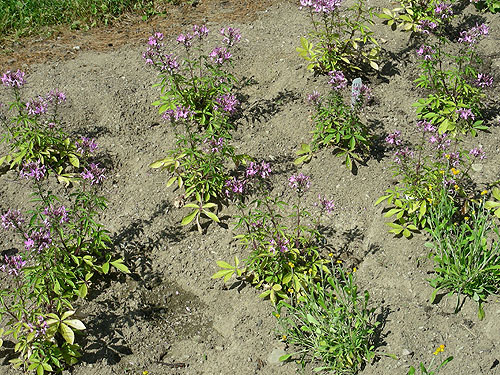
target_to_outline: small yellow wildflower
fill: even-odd
[[[433,190],[433,186],[432,185],[428,185],[428,189],[429,191]]]
[[[453,175],[458,175],[460,172],[460,170],[453,168],[451,168],[451,173],[452,171]]]
[[[291,287],[290,289],[289,287],[288,292],[292,294],[293,292],[294,294],[294,291]]]
[[[439,172],[444,175],[444,170],[440,170]]]
[[[141,373],[144,375],[148,375],[150,373],[146,370],[145,370]]]
[[[283,334],[282,339],[284,342],[287,338],[287,336],[285,335],[284,336]]]
[[[279,313],[275,313],[275,317],[279,319],[280,318],[280,314]]]
[[[468,221],[469,219],[469,217],[467,216],[463,218],[465,219],[463,220]]]
[[[354,273],[358,270],[357,269],[355,266],[353,269],[353,273]]]
[[[431,198],[427,198],[428,202],[431,203],[432,203],[433,200]]]
[[[294,264],[292,262],[288,262],[288,265],[291,267],[289,268],[294,268]]]
[[[335,255],[333,253],[329,253],[328,255],[329,257],[333,257]]]
[[[310,275],[312,273],[312,269],[309,269],[308,272]]]
[[[440,345],[433,354],[436,355],[440,354],[439,353],[444,351],[445,347],[445,345]]]
[[[455,191],[459,190],[459,187],[456,183],[454,186]]]
[[[444,156],[448,159],[450,159],[450,154],[447,154]]]
[[[481,193],[481,195],[485,195],[488,194],[488,190],[483,190]]]
[[[338,264],[342,264],[342,260],[337,260],[336,263]]]

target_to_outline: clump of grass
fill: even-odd
[[[41,28],[52,28],[58,25],[69,25],[72,29],[86,28],[109,24],[125,13],[130,12],[142,15],[144,20],[157,13],[158,6],[168,3],[180,3],[181,0],[26,0],[22,1],[16,0],[1,0],[0,5],[0,36],[14,35],[23,36],[41,33]]]
[[[298,357],[303,367],[309,361],[319,361],[323,363],[318,367],[314,368],[314,372],[331,371],[336,374],[356,374],[366,362],[371,361],[375,355],[373,342],[376,328],[379,323],[374,320],[374,309],[368,309],[369,294],[366,290],[363,294],[358,293],[353,274],[344,270],[341,266],[336,266],[329,275],[322,275],[320,282],[315,283],[310,281],[303,289],[303,294],[292,305],[281,300],[277,306],[276,316],[281,327],[281,333],[286,342],[292,344],[299,350],[295,353],[283,356],[281,360],[286,360],[291,357]]]

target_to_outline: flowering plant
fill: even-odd
[[[450,356],[445,359],[438,365],[434,366],[434,363],[437,355],[445,350],[445,345],[440,345],[433,353],[434,356],[431,361],[427,368],[421,361],[419,367],[418,367],[420,371],[420,375],[437,375],[444,366],[453,360],[453,356]],[[416,369],[411,365],[407,375],[412,375],[416,374]]]
[[[439,201],[442,190],[458,205],[464,205],[474,194],[469,173],[475,162],[482,160],[487,156],[480,146],[467,151],[461,150],[461,143],[458,138],[452,138],[446,133],[440,134],[435,126],[430,122],[422,120],[416,123],[416,133],[419,139],[413,144],[403,141],[400,130],[386,136],[386,142],[395,149],[394,156],[394,175],[398,177],[400,183],[396,187],[386,190],[386,194],[381,197],[376,201],[375,206],[385,201],[392,207],[385,213],[384,217],[394,217],[395,221],[387,224],[391,227],[390,232],[407,237],[411,236],[412,232],[428,227],[428,213]]]
[[[9,144],[10,152],[0,158],[0,165],[4,163],[10,163],[10,168],[18,167],[27,162],[35,162],[39,160],[47,169],[48,173],[56,174],[61,181],[69,182],[76,174],[68,172],[68,168],[78,168],[80,164],[79,150],[83,149],[74,143],[61,128],[61,121],[58,115],[58,109],[66,100],[66,95],[58,90],[53,90],[44,96],[40,95],[25,102],[21,99],[21,89],[26,84],[25,73],[19,70],[15,72],[8,71],[2,75],[1,80],[4,87],[11,89],[14,99],[9,105],[7,113],[0,113],[0,121],[3,126],[4,131],[0,138],[0,143],[5,142]]]
[[[5,255],[3,264],[0,269],[5,274],[6,282],[0,290],[0,319],[2,336],[11,336],[16,341],[15,350],[19,357],[11,361],[15,367],[23,366],[25,370],[36,370],[38,374],[55,371],[76,363],[79,356],[79,347],[75,342],[75,332],[86,328],[80,320],[71,317],[74,313],[74,303],[77,298],[85,298],[95,273],[107,274],[111,266],[123,272],[129,272],[122,259],[113,259],[109,250],[110,239],[107,231],[95,220],[98,213],[106,208],[106,200],[97,193],[98,185],[105,179],[104,170],[97,164],[91,164],[80,173],[80,186],[65,199],[57,196],[45,187],[47,168],[40,162],[25,162],[19,177],[33,180],[35,189],[33,201],[35,207],[25,216],[20,210],[10,209],[0,217],[3,229],[16,232],[23,243],[22,249],[11,255]]]
[[[341,91],[347,87],[347,80],[341,71],[331,71],[329,83],[332,89],[326,98],[321,98],[320,93],[314,92],[308,96],[308,102],[314,106],[316,111],[312,118],[315,125],[311,144],[302,144],[301,149],[296,152],[299,157],[295,161],[296,165],[310,160],[313,152],[325,147],[333,147],[335,153],[344,158],[346,167],[353,171],[357,162],[363,162],[363,155],[370,149],[370,136],[368,128],[360,119],[361,110],[370,97],[370,89],[365,85],[353,86],[350,104],[346,104]]]
[[[251,253],[244,263],[244,267],[239,266],[239,260],[235,256],[235,266],[223,261],[216,262],[222,269],[211,277],[222,278],[226,281],[234,274],[244,277],[258,288],[264,288],[264,292],[259,295],[263,298],[269,298],[274,304],[280,299],[287,298],[302,291],[302,285],[308,277],[315,279],[322,269],[328,271],[325,266],[326,258],[322,253],[325,249],[321,223],[322,215],[333,212],[334,206],[332,201],[320,196],[316,207],[317,211],[314,215],[307,211],[302,202],[304,195],[310,188],[310,177],[300,173],[289,177],[288,186],[295,193],[296,201],[289,214],[285,210],[290,205],[279,197],[271,197],[267,180],[270,170],[268,163],[261,162],[260,164],[252,163],[247,167],[245,178],[240,180],[234,179],[228,183],[228,192],[237,203],[240,213],[235,229],[242,228],[245,232],[235,236]],[[257,197],[248,203],[245,203],[245,197],[254,192]]]
[[[417,86],[429,90],[428,96],[419,100],[414,105],[420,118],[431,121],[434,126],[438,127],[439,133],[449,132],[476,135],[478,130],[487,129],[479,119],[481,106],[484,96],[483,89],[493,84],[493,78],[487,74],[477,72],[482,61],[477,53],[476,46],[480,39],[488,34],[489,29],[484,23],[461,32],[458,41],[459,48],[457,53],[453,53],[445,47],[450,47],[447,38],[435,33],[434,43],[422,44],[417,50],[417,55],[422,59],[420,64],[423,72],[415,82]]]
[[[373,24],[372,18],[373,14],[372,8],[366,8],[366,0],[357,0],[353,6],[341,10],[342,0],[300,0],[301,9],[307,9],[314,29],[309,35],[312,40],[317,42],[317,46],[304,37],[301,38],[301,46],[296,49],[300,56],[309,62],[308,69],[326,72],[337,70],[358,71],[362,69],[362,65],[368,65],[377,70],[380,48],[368,25]]]
[[[478,10],[484,11],[488,10],[492,13],[496,13],[500,12],[500,1],[498,0],[471,0],[471,1]]]

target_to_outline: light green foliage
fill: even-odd
[[[419,367],[420,375],[437,375],[444,366],[453,360],[453,356],[449,356],[438,365],[434,369],[434,363],[437,356],[440,352],[444,351],[445,346],[441,344],[433,354],[435,354],[427,368],[421,361]],[[416,374],[416,369],[411,365],[407,375],[412,375]]]
[[[283,356],[281,360],[286,360],[292,357],[299,360],[303,366],[310,361],[320,361],[319,366],[314,368],[314,372],[331,372],[337,374],[356,374],[364,363],[371,361],[375,355],[373,339],[378,322],[375,321],[374,309],[368,307],[369,295],[367,291],[359,294],[353,273],[347,272],[340,266],[332,266],[332,271],[326,274],[321,273],[319,280],[309,278],[303,283],[301,297],[294,299],[289,303],[284,301],[278,302],[276,315],[280,328],[280,332],[288,343],[297,348],[297,352]]]
[[[309,162],[315,152],[323,148],[332,148],[334,154],[343,158],[346,166],[351,171],[355,169],[358,163],[363,163],[370,149],[371,137],[368,127],[360,120],[360,111],[366,99],[361,93],[354,107],[345,103],[341,92],[332,89],[328,96],[316,104],[316,112],[312,118],[315,127],[313,131],[313,139],[311,144],[302,144],[300,149],[296,151],[298,157],[293,163],[299,165],[305,162]]]
[[[344,10],[341,6],[331,13],[317,13],[309,9],[311,21],[315,30],[309,33],[309,39],[301,37],[301,46],[296,48],[299,55],[309,62],[307,69],[325,73],[333,70],[354,71],[362,71],[366,65],[376,70],[380,69],[378,64],[380,48],[369,26],[373,24],[372,17],[374,11],[366,6],[366,0],[357,0],[354,5]]]
[[[443,22],[441,16],[436,16],[435,11],[436,6],[441,2],[437,0],[404,0],[400,2],[400,6],[391,10],[387,8],[382,8],[382,12],[376,16],[384,20],[387,24],[394,31],[399,28],[402,31],[417,32],[421,21],[426,21],[433,22],[439,25]]]
[[[492,195],[495,199],[495,201],[486,201],[485,204],[485,208],[494,211],[493,214],[498,218],[500,218],[500,189],[496,187],[492,189]]]
[[[473,4],[478,10],[483,11],[488,11],[492,13],[496,13],[500,12],[500,1],[498,0],[480,0],[476,2],[473,2]]]
[[[447,291],[451,294],[457,294],[457,303],[456,312],[460,307],[460,296],[468,296],[478,303],[478,315],[481,320],[484,316],[483,303],[490,294],[498,293],[500,286],[500,234],[497,226],[493,222],[489,212],[485,207],[484,202],[472,203],[469,212],[465,216],[459,212],[447,195],[443,194],[439,203],[429,216],[429,224],[432,240],[430,257],[435,263],[435,277],[429,281],[435,289],[431,298],[431,303],[439,291]]]

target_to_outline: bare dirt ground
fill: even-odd
[[[311,123],[304,99],[312,90],[326,91],[324,78],[313,76],[295,50],[310,28],[307,17],[294,1],[201,1],[198,6],[173,7],[166,18],[141,24],[129,21],[110,29],[65,33],[47,41],[24,41],[4,46],[0,61],[1,70],[20,68],[29,71],[27,97],[58,87],[70,100],[62,114],[70,134],[96,137],[110,176],[104,186],[110,204],[102,221],[113,234],[115,250],[122,253],[134,273],[130,276],[117,276],[94,292],[79,312],[88,328],[81,341],[85,352],[80,364],[69,372],[75,375],[140,374],[146,370],[151,374],[292,374],[301,367],[294,363],[277,364],[272,355],[278,349],[289,349],[277,334],[271,303],[258,299],[258,291],[249,286],[231,288],[209,278],[218,270],[215,261],[247,256],[233,238],[231,208],[224,208],[225,226],[211,225],[205,235],[178,225],[184,212],[173,205],[178,192],[165,188],[166,176],[150,169],[147,165],[163,156],[174,136],[151,105],[159,93],[150,86],[156,82],[156,73],[146,68],[141,57],[148,35],[153,31],[162,31],[170,38],[173,49],[176,34],[204,21],[212,31],[228,25],[241,29],[242,39],[234,66],[237,76],[254,82],[241,90],[242,113],[234,136],[238,151],[270,160],[273,164],[275,186],[285,186],[288,176],[296,170],[292,163],[298,145],[310,140]],[[381,144],[386,134],[397,129],[409,134],[416,120],[411,104],[420,97],[412,82],[419,75],[410,35],[394,31],[378,22],[373,28],[385,52],[381,73],[369,76],[375,100],[363,114],[380,141],[377,153],[354,175],[348,171],[339,159],[326,149],[299,170],[313,178],[309,201],[313,202],[319,193],[335,200],[336,211],[326,224],[332,229],[328,242],[343,258],[357,265],[360,288],[369,290],[381,326],[377,341],[377,351],[397,355],[397,360],[382,356],[361,371],[361,375],[406,374],[410,365],[431,361],[432,353],[440,344],[446,345],[445,354],[456,357],[441,374],[500,375],[500,300],[494,295],[485,306],[486,318],[479,322],[475,303],[467,301],[459,313],[454,314],[455,299],[445,297],[435,304],[428,303],[432,290],[427,281],[433,268],[424,245],[424,234],[409,240],[389,235],[381,210],[372,204],[392,184],[391,155]],[[480,186],[500,178],[498,84],[487,94],[490,107],[496,109],[487,120],[492,129],[471,142],[481,144],[487,153],[482,172],[472,176]],[[29,193],[12,171],[0,176],[0,209],[22,208]],[[491,29],[489,38],[479,46],[492,75],[500,77],[499,16],[485,15]],[[2,350],[0,373],[16,374],[7,364],[9,350]],[[2,238],[2,251],[15,245]],[[391,6],[380,0],[375,0],[371,6]],[[469,6],[463,13],[475,13]]]

